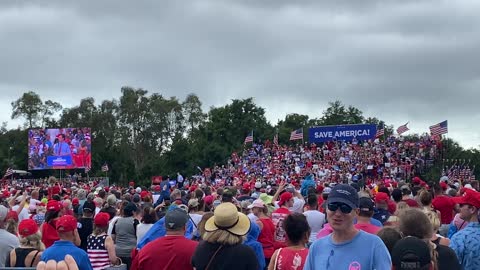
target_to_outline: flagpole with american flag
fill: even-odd
[[[10,180],[14,180],[13,179],[14,170],[13,169],[9,167],[9,169],[8,167],[3,177],[3,179],[8,178],[6,177],[11,177],[12,179]]]
[[[274,136],[273,140],[274,146],[278,146],[278,134],[277,132]]]
[[[250,142],[254,143],[253,142],[253,130],[248,134],[247,135],[244,141],[244,145],[245,145]]]
[[[385,135],[385,131],[384,126],[383,124],[379,126],[376,132],[375,137],[376,138],[380,138],[380,137]],[[385,138],[384,139],[385,141]]]
[[[302,141],[302,145],[303,143],[304,138],[303,133],[303,128],[299,128],[299,129],[292,131],[290,137],[290,141],[296,140],[300,140],[301,139]]]
[[[398,127],[397,130],[398,135],[400,135],[408,131],[410,129],[406,126],[410,123],[408,121],[407,123]]]

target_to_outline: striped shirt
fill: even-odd
[[[87,239],[87,251],[89,259],[94,270],[102,270],[110,266],[110,262],[109,258],[108,253],[105,246],[105,240],[108,235],[101,235],[99,236],[89,235]]]

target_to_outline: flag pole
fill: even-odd
[[[303,130],[304,132],[303,125],[301,129],[302,129],[302,148],[304,145],[304,135]]]

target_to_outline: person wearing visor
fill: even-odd
[[[340,269],[391,269],[391,257],[385,245],[378,236],[359,230],[354,227],[354,220],[359,213],[359,196],[354,188],[345,184],[339,184],[332,189],[327,200],[327,205],[326,209],[328,222],[333,231],[331,234],[314,242],[311,247],[304,269],[306,270],[323,269],[327,270]]]

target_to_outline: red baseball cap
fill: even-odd
[[[144,190],[145,191],[141,191],[140,195],[141,199],[143,199],[149,195],[149,192]]]
[[[414,177],[412,182],[413,182],[414,185],[420,185],[421,181],[422,180],[418,177]]]
[[[280,206],[284,205],[285,203],[286,202],[293,198],[293,195],[289,192],[285,192],[280,195],[280,200],[278,204]]]
[[[56,230],[61,233],[75,231],[73,230],[77,229],[77,221],[74,216],[68,215],[64,215],[57,220],[56,225]]]
[[[448,188],[448,184],[442,181],[441,183],[440,181],[440,186],[442,189],[443,190],[447,190]]]
[[[480,193],[470,189],[465,189],[464,196],[454,197],[452,199],[455,203],[462,204],[466,204],[474,206],[478,209],[480,209]]]
[[[7,220],[12,219],[17,222],[19,221],[19,217],[17,212],[12,210],[10,210],[7,214],[6,218],[4,219]]]
[[[104,227],[108,226],[109,218],[110,220],[110,216],[109,214],[104,212],[101,212],[97,214],[94,219],[94,223],[95,225],[100,227]]]
[[[375,201],[376,203],[380,203],[384,202],[385,203],[389,201],[389,197],[387,193],[382,192],[378,192],[375,197]]]
[[[23,236],[21,237],[26,237],[36,233],[38,230],[38,226],[34,220],[32,219],[24,219],[19,223],[18,230],[19,235]]]
[[[250,183],[246,182],[248,183],[244,183],[242,188],[245,190],[251,191],[250,190],[250,185],[251,187]]]
[[[79,205],[79,199],[77,198],[73,198],[72,201],[72,205],[77,206],[75,205]]]
[[[63,207],[62,206],[59,201],[53,200],[49,200],[47,204],[47,211],[52,211],[56,212],[61,211],[59,210]]]

